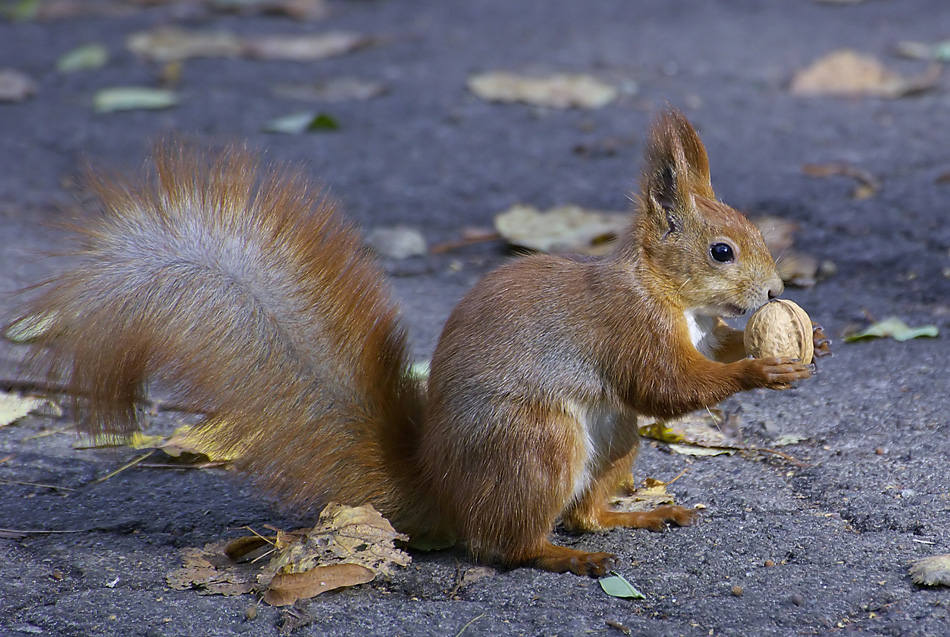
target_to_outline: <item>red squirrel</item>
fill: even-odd
[[[213,157],[173,143],[156,149],[155,176],[136,182],[97,178],[93,184],[107,213],[81,226],[81,264],[44,285],[41,296],[20,310],[8,329],[37,321],[32,345],[67,381],[81,431],[126,436],[140,424],[137,408],[151,380],[173,391],[177,401],[206,415],[207,432],[219,444],[240,453],[238,467],[297,510],[336,501],[352,505],[371,504],[411,538],[444,544],[463,543],[476,560],[597,576],[613,567],[615,556],[554,545],[548,538],[557,522],[573,532],[623,527],[656,529],[693,523],[695,511],[673,505],[642,513],[612,512],[607,501],[628,476],[639,448],[637,416],[673,417],[714,404],[737,392],[758,388],[784,389],[812,375],[812,368],[794,359],[747,359],[740,334],[721,319],[741,316],[781,293],[784,287],[759,230],[742,215],[714,198],[704,145],[684,115],[672,109],[659,116],[651,129],[634,221],[611,256],[595,261],[536,254],[503,266],[474,286],[453,311],[435,348],[427,389],[411,375],[406,336],[380,267],[364,248],[359,234],[305,178],[290,170],[262,167],[253,154],[234,147]]]

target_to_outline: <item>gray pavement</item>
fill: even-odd
[[[614,635],[706,635],[950,635],[950,591],[913,585],[906,571],[913,560],[950,551],[950,340],[950,183],[950,79],[921,95],[893,100],[794,97],[786,90],[791,73],[834,49],[850,47],[875,56],[899,73],[920,74],[927,64],[894,56],[899,41],[937,42],[950,36],[950,13],[945,0],[873,0],[853,5],[757,0],[626,0],[330,1],[330,17],[310,24],[278,16],[221,14],[188,2],[138,8],[125,14],[0,24],[0,65],[28,73],[38,85],[34,98],[0,108],[0,312],[16,306],[14,290],[50,275],[59,262],[35,257],[65,245],[56,225],[86,200],[72,185],[84,161],[132,171],[143,164],[151,141],[176,130],[212,146],[243,139],[275,159],[302,163],[367,228],[403,224],[421,229],[432,244],[458,239],[464,226],[490,226],[493,214],[518,201],[544,207],[565,203],[620,211],[635,185],[644,135],[653,113],[668,102],[685,110],[707,144],[717,196],[746,213],[779,215],[800,223],[797,247],[837,265],[837,274],[810,289],[788,291],[835,339],[835,354],[812,380],[788,392],[749,392],[727,402],[740,411],[743,438],[766,447],[779,435],[794,434],[806,439],[783,450],[808,464],[803,468],[770,455],[691,458],[646,443],[635,475],[668,479],[687,469],[671,489],[681,504],[705,504],[701,525],[660,534],[624,530],[574,537],[558,533],[558,542],[617,553],[622,571],[648,598],[637,601],[614,600],[592,580],[523,569],[501,572],[457,588],[458,578],[474,566],[462,552],[420,554],[391,580],[318,597],[292,613],[262,606],[255,620],[245,619],[251,596],[223,598],[169,590],[163,577],[180,563],[178,549],[224,538],[243,525],[291,527],[313,519],[315,511],[282,512],[229,472],[131,469],[101,484],[91,483],[137,454],[73,449],[70,435],[37,436],[69,424],[33,416],[0,431],[0,528],[75,532],[0,538],[0,633],[60,635],[271,635],[300,623],[300,635]],[[181,75],[182,104],[170,110],[99,114],[91,108],[93,92],[106,86],[156,83],[160,65],[141,62],[123,47],[126,35],[161,25],[230,30],[244,34],[350,30],[378,38],[376,45],[317,63],[206,59],[185,62]],[[428,357],[451,306],[481,274],[510,258],[498,243],[489,243],[388,265],[420,358]],[[466,91],[465,80],[473,71],[586,72],[637,90],[604,109],[560,111],[483,102]],[[266,120],[311,106],[272,94],[274,85],[320,81],[338,77],[381,81],[389,88],[381,98],[316,106],[339,121],[340,131],[294,136],[262,133]],[[866,322],[866,314],[940,326],[940,339],[841,344],[843,331]],[[868,199],[852,200],[852,179],[808,177],[801,166],[837,162],[857,166],[881,180],[881,190]],[[104,69],[65,75],[54,70],[61,54],[90,41],[105,43],[112,56]],[[18,350],[0,344],[0,382],[14,379]]]

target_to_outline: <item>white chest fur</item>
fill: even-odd
[[[718,343],[713,333],[718,321],[717,317],[703,315],[688,311],[683,313],[689,330],[690,337],[693,345],[705,356],[711,359]]]
[[[570,402],[567,407],[579,426],[582,465],[577,467],[574,474],[573,499],[578,499],[587,491],[595,477],[616,458],[627,453],[639,443],[635,412],[606,403],[585,404]]]

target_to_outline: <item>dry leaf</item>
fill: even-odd
[[[330,10],[326,0],[211,0],[211,5],[216,9],[223,11],[231,11],[244,15],[261,13],[266,14],[285,15],[299,21],[307,21],[323,19],[329,15]]]
[[[369,37],[359,34],[347,32],[326,32],[328,33],[290,36],[288,35],[249,37],[244,40],[241,52],[247,57],[265,60],[289,60],[301,62],[311,62],[345,54],[370,45],[372,41]]]
[[[96,449],[118,447],[127,447],[138,450],[147,449],[157,449],[165,442],[165,438],[157,435],[148,435],[137,431],[128,436],[111,434],[103,434],[91,436],[82,435],[71,445],[76,449]]]
[[[168,575],[166,580],[170,586],[179,590],[193,588],[201,594],[232,595],[255,591],[264,593],[264,600],[274,605],[292,604],[298,599],[312,597],[328,590],[372,581],[378,574],[389,575],[393,566],[407,566],[411,560],[407,554],[395,548],[394,541],[406,541],[408,537],[396,533],[388,522],[369,505],[355,508],[330,503],[321,514],[318,525],[312,529],[290,533],[278,531],[275,537],[250,536],[207,545],[202,549],[186,549],[182,551],[183,563],[182,568]],[[274,554],[265,565],[260,558]]]
[[[611,505],[615,510],[626,512],[651,511],[660,506],[674,504],[674,497],[666,491],[668,483],[652,478],[647,478],[644,482],[644,486],[636,489],[631,493],[612,500]]]
[[[268,589],[262,599],[272,606],[292,605],[299,599],[308,599],[327,591],[370,582],[375,578],[375,573],[370,569],[362,565],[347,563],[313,567],[308,572],[279,574],[272,579]]]
[[[150,61],[166,63],[194,58],[231,58],[241,56],[242,44],[240,37],[227,31],[190,31],[175,27],[163,27],[151,31],[135,33],[129,36],[126,41],[127,48],[132,52]]]
[[[822,270],[820,260],[811,255],[793,250],[794,235],[801,228],[797,223],[774,216],[766,216],[752,219],[762,233],[768,249],[775,260],[777,269],[784,283],[797,287],[807,288],[815,285]]]
[[[802,227],[796,222],[775,216],[761,216],[750,219],[759,229],[762,234],[769,251],[775,258],[793,246],[795,234]]]
[[[486,100],[507,103],[521,102],[534,105],[563,109],[572,108],[581,108],[590,109],[602,107],[614,101],[619,93],[616,87],[588,75],[576,74],[555,74],[545,77],[531,77],[503,71],[497,71],[472,75],[468,81],[468,88],[477,96]]]
[[[733,414],[727,417],[719,410],[693,412],[677,419],[659,420],[642,419],[638,430],[642,436],[669,443],[690,444],[706,446],[729,446],[735,443],[735,438],[725,433],[738,431],[737,416]]]
[[[847,163],[839,162],[826,164],[805,164],[802,168],[805,175],[822,178],[836,176],[842,176],[851,177],[859,183],[852,192],[852,198],[857,200],[866,199],[876,194],[881,188],[881,182],[867,171]]]
[[[575,205],[564,205],[543,212],[531,206],[517,205],[495,216],[495,228],[510,244],[542,252],[570,252],[592,254],[602,254],[609,251],[612,246],[606,244],[630,225],[630,216],[626,214],[587,210]]]
[[[242,449],[221,446],[215,430],[228,427],[228,423],[216,421],[196,426],[187,425],[177,428],[171,436],[156,447],[169,456],[178,458],[187,453],[195,457],[191,460],[198,462],[231,462],[241,457]]]
[[[30,77],[23,73],[14,69],[0,69],[0,102],[21,102],[34,95],[37,89],[36,85]]]
[[[366,101],[383,95],[387,89],[386,85],[379,82],[366,81],[355,78],[336,78],[318,84],[284,85],[278,86],[273,89],[274,95],[278,97],[306,101],[331,103],[349,101]]]
[[[388,258],[400,260],[415,256],[424,256],[428,250],[426,241],[419,230],[402,226],[383,228],[375,228],[366,233],[365,240],[379,255]]]
[[[182,550],[182,567],[166,576],[167,585],[176,590],[196,589],[199,594],[208,595],[218,594],[226,596],[238,595],[251,592],[257,588],[256,577],[259,567],[251,565],[240,567],[226,558],[223,553],[224,541],[206,545],[203,549],[187,548]]]
[[[866,96],[886,98],[897,98],[927,90],[935,86],[940,73],[939,67],[933,67],[926,73],[915,77],[907,78],[890,71],[874,58],[848,49],[843,49],[831,53],[817,60],[807,67],[794,74],[789,91],[796,96]]]
[[[408,537],[396,532],[389,523],[371,506],[352,507],[331,503],[321,512],[318,524],[298,541],[290,544],[272,559],[261,579],[262,584],[268,584],[267,577],[278,573],[305,572],[318,565],[347,563],[364,565],[379,574],[390,575],[392,565],[407,566],[411,558],[393,545],[395,541],[408,541]]]
[[[950,586],[950,554],[942,554],[921,559],[916,562],[910,567],[909,572],[914,582],[918,584],[930,586],[941,585]]]
[[[62,410],[54,403],[50,399],[0,392],[0,427],[6,426],[13,423],[31,413],[40,413],[58,415],[62,416]]]
[[[776,260],[776,266],[780,276],[786,284],[801,288],[809,288],[814,286],[817,282],[820,266],[819,260],[814,256],[794,251],[787,251]]]

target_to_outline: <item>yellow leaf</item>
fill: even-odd
[[[48,399],[0,392],[0,427],[6,426],[22,418],[30,413],[34,413],[43,410],[50,410],[57,412],[61,415],[61,411],[57,405]]]
[[[555,74],[544,77],[531,77],[504,71],[496,71],[472,75],[468,81],[469,90],[479,97],[486,100],[508,103],[518,102],[561,109],[574,108],[594,109],[602,107],[617,99],[619,92],[617,88],[591,76],[579,74]]]
[[[934,86],[939,76],[939,67],[920,76],[908,78],[899,75],[889,70],[873,57],[846,49],[831,52],[795,74],[790,85],[790,92],[795,95],[804,96],[868,96],[888,98],[896,98],[926,90]]]
[[[495,228],[510,244],[542,252],[605,253],[612,247],[607,242],[625,230],[632,221],[628,214],[588,210],[575,205],[564,205],[545,211],[529,206],[518,204],[495,216]]]

